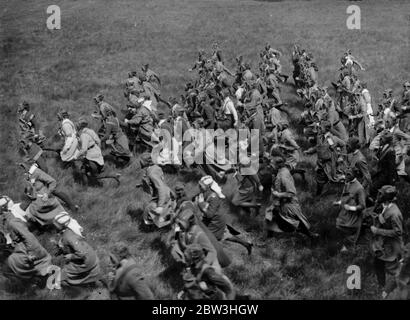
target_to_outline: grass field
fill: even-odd
[[[16,105],[24,99],[31,103],[46,134],[54,142],[58,126],[55,112],[63,106],[76,118],[81,115],[88,115],[94,110],[92,97],[101,91],[108,102],[119,108],[125,107],[126,101],[123,95],[123,85],[128,72],[148,63],[161,77],[163,83],[162,96],[180,96],[185,83],[193,79],[194,75],[188,72],[199,49],[209,50],[214,40],[219,43],[229,67],[234,68],[234,58],[241,53],[257,67],[259,50],[268,42],[283,52],[282,63],[285,73],[291,74],[290,52],[295,42],[312,51],[319,65],[319,84],[329,86],[336,76],[342,53],[349,48],[367,70],[360,76],[367,82],[374,102],[378,102],[383,89],[390,87],[398,93],[404,80],[408,80],[409,70],[410,3],[405,0],[383,1],[296,1],[194,0],[145,1],[141,0],[60,0],[54,3],[42,0],[30,1],[17,0],[10,2],[2,1],[0,5],[1,54],[0,97],[0,192],[18,200],[21,195],[22,174],[14,164],[18,159]],[[240,291],[260,299],[379,299],[375,279],[371,272],[370,257],[366,246],[345,255],[340,254],[334,234],[337,211],[330,206],[336,193],[317,199],[312,198],[314,157],[303,159],[309,170],[308,185],[298,187],[304,212],[321,235],[319,242],[313,245],[298,237],[283,237],[271,240],[262,247],[257,247],[250,259],[242,248],[232,244],[226,244],[232,254],[233,264],[225,271]],[[141,266],[141,271],[151,278],[152,289],[158,299],[174,299],[182,284],[178,272],[161,240],[160,232],[145,232],[139,222],[139,209],[149,197],[135,187],[139,172],[136,162],[122,172],[122,183],[118,188],[108,183],[102,189],[84,188],[74,184],[70,173],[56,165],[51,173],[81,207],[80,213],[75,216],[85,228],[87,239],[101,257],[103,269],[108,270],[108,247],[119,240],[128,242]],[[69,299],[78,297],[75,293],[13,287],[0,274],[0,299]],[[252,221],[245,217],[239,217],[226,205],[231,219],[254,241],[261,237],[262,215]],[[346,269],[353,263],[362,268],[362,290],[353,293],[346,288]],[[351,4],[360,4],[362,18],[362,30],[348,30],[346,26],[346,7]],[[47,30],[46,25],[46,9],[52,3],[61,7],[61,30]],[[287,101],[295,123],[300,112],[300,104],[291,85],[282,87],[283,99]],[[410,208],[409,189],[403,188],[400,198],[400,204],[406,217]],[[228,199],[235,191],[235,182],[231,180],[223,187]],[[89,291],[90,299],[106,298],[105,291]],[[172,186],[176,176],[167,176],[167,180]],[[44,234],[41,238],[46,247],[51,248]],[[195,193],[195,184],[189,184],[191,193]],[[57,162],[50,157],[50,165]]]

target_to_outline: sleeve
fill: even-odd
[[[230,111],[233,115],[235,125],[236,123],[237,125],[238,119],[238,115],[235,107],[234,106],[233,102],[231,101],[230,100],[229,107]]]
[[[98,135],[94,132],[93,133],[93,138],[95,142],[100,148],[101,144],[101,140]]]
[[[400,220],[397,215],[393,215],[390,219],[391,219],[391,224],[392,228],[390,229],[377,228],[376,234],[386,237],[390,237],[394,238],[399,237],[403,234],[403,229],[402,224]]]
[[[339,147],[344,148],[346,145],[346,143],[338,137],[333,135],[332,138],[334,140],[336,148],[337,147]]]
[[[111,122],[107,121],[106,123],[106,127],[104,136],[101,139],[102,142],[104,142],[109,139],[110,136],[113,130],[114,126],[115,125]]]
[[[290,132],[286,131],[284,135],[282,135],[282,136],[287,143],[295,149],[299,149],[299,146],[291,135]]]
[[[407,134],[400,130],[395,130],[394,133],[394,135],[400,139],[404,140],[408,143],[410,143],[410,135]]]
[[[133,125],[139,125],[142,120],[142,115],[138,113],[133,117],[133,118],[128,121],[128,124]]]
[[[78,155],[80,156],[86,153],[88,148],[89,142],[89,140],[88,135],[83,133],[83,134],[80,135],[81,148]]]
[[[206,107],[208,108],[205,108],[205,112],[207,119],[207,126],[211,126],[209,127],[213,128],[215,124],[215,118],[214,111],[210,108]]]
[[[73,135],[73,132],[71,126],[69,124],[65,123],[64,125],[63,123],[61,130],[64,134],[64,136],[69,137]]]
[[[136,299],[139,300],[154,300],[154,296],[151,290],[148,286],[144,279],[135,277],[130,277],[129,284],[129,286],[133,292]]]
[[[208,206],[206,211],[204,213],[204,217],[207,219],[212,219],[215,215],[218,210],[219,206],[219,200],[216,196],[212,196],[207,202],[208,202]]]
[[[40,169],[38,167],[35,172],[37,175],[37,179],[43,182],[47,187],[49,191],[49,192],[53,192],[55,190],[56,186],[56,180],[52,177]]]
[[[356,163],[356,166],[359,171],[360,171],[363,176],[364,180],[370,185],[371,181],[371,176],[367,163],[363,160],[361,160]]]
[[[217,252],[215,248],[205,233],[201,231],[201,232],[198,238],[198,243],[207,253],[205,257],[205,262],[211,265],[216,261],[218,260],[217,257]]]
[[[378,135],[371,141],[369,148],[369,150],[375,150],[379,148],[380,146],[380,137],[382,136]]]
[[[234,76],[234,75],[227,67],[223,65],[223,70],[227,73],[232,76]]]
[[[158,207],[163,207],[165,204],[168,197],[167,196],[167,191],[164,183],[161,177],[161,173],[157,167],[156,170],[149,171],[149,178],[157,192],[158,192],[158,204],[157,202]]]
[[[279,114],[276,110],[272,109],[271,114],[271,121],[272,125],[276,127],[279,123],[281,119],[280,120],[280,116]]]
[[[62,153],[65,153],[71,146],[74,140],[74,136],[73,135],[74,133],[70,125],[66,123],[67,124],[63,124],[61,130],[66,138],[64,144],[62,151]]]
[[[363,188],[362,188],[358,190],[357,195],[357,210],[362,210],[366,208],[366,196],[365,192]]]
[[[285,192],[294,195],[296,195],[296,190],[294,182],[292,181],[293,179],[289,172],[288,174],[282,176],[281,178],[281,182],[284,188],[285,188]]]
[[[69,251],[71,255],[71,259],[69,259],[73,261],[77,261],[81,262],[84,261],[86,257],[86,253],[82,251],[80,246],[78,245],[79,243],[77,239],[73,239],[71,238],[67,239],[67,237],[64,242],[65,245]]]

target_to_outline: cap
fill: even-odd
[[[83,116],[79,118],[78,120],[78,124],[81,128],[82,127],[88,126],[88,121],[86,117],[84,116]]]

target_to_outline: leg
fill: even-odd
[[[66,193],[61,191],[57,189],[53,191],[52,194],[57,197],[61,200],[68,206],[71,211],[76,211],[79,209],[77,209],[78,207],[72,202],[70,198]]]
[[[97,177],[101,171],[101,170],[98,165],[98,164],[93,161],[88,161],[87,168],[87,176],[92,186],[102,186],[102,184],[97,178]]]
[[[36,162],[39,168],[46,173],[49,173],[45,159],[43,156],[40,156],[37,160]]]
[[[386,283],[385,263],[384,261],[379,259],[375,258],[374,263],[375,272],[378,282],[379,286],[384,288],[384,287]]]
[[[406,173],[405,175],[403,174],[401,175],[399,175],[400,180],[404,180],[406,182],[410,184],[410,175],[409,177]]]
[[[249,255],[251,254],[252,250],[252,245],[251,243],[246,241],[242,239],[237,236],[235,236],[231,235],[231,236],[225,239],[224,240],[232,242],[237,243],[243,246],[247,249]]]

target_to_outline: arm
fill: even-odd
[[[109,139],[110,136],[113,130],[115,124],[111,122],[107,121],[106,124],[105,135],[101,138],[101,142],[104,142]]]
[[[79,246],[78,245],[78,239],[73,239],[69,238],[71,239],[65,239],[64,244],[65,248],[63,250],[67,252],[68,251],[69,253],[65,255],[65,256],[68,261],[79,262],[81,262],[80,263],[84,261],[86,257],[86,253],[82,252]]]
[[[207,107],[206,109],[205,107],[205,114],[207,119],[206,124],[206,126],[213,128],[215,127],[215,119],[214,110],[211,110],[213,109]]]
[[[154,300],[154,296],[151,290],[148,286],[146,282],[142,278],[138,278],[134,276],[135,277],[127,277],[130,279],[128,283],[137,300]]]
[[[198,237],[198,243],[207,253],[205,258],[205,262],[211,265],[216,261],[218,260],[217,257],[217,252],[215,248],[205,233],[201,231],[200,235]]]
[[[52,177],[40,169],[38,167],[35,171],[35,173],[37,177],[37,179],[43,182],[47,187],[50,193],[51,193],[55,190],[56,186],[56,180]]]
[[[219,208],[219,198],[218,200],[217,196],[212,196],[206,203],[205,201],[199,204],[199,208],[203,214],[203,217],[207,219],[212,219],[215,214]]]
[[[223,70],[231,76],[235,76],[234,75],[227,67],[223,65]]]
[[[357,169],[360,171],[363,176],[365,181],[370,185],[371,181],[371,175],[367,164],[366,161],[362,160],[360,162],[359,160],[356,164]]]
[[[391,221],[392,229],[390,229],[376,228],[375,233],[375,234],[380,235],[385,237],[389,237],[393,238],[400,237],[403,233],[402,223],[398,217],[394,215],[394,216],[391,217]]]
[[[66,137],[64,146],[62,150],[62,152],[63,154],[67,152],[67,151],[71,146],[73,142],[73,134],[74,134],[70,125],[66,124],[63,124],[61,130],[62,134],[63,132],[64,137]]]
[[[273,194],[275,197],[280,199],[282,198],[286,199],[294,197],[296,194],[296,189],[294,183],[293,183],[291,175],[289,174],[290,175],[281,176],[281,183],[284,187],[285,191],[284,192],[274,191]]]
[[[342,140],[336,136],[333,135],[332,137],[332,141],[333,140],[335,144],[334,147],[338,147],[343,148],[346,146],[346,143]]]
[[[407,142],[405,143],[410,143],[410,135],[409,135],[398,129],[399,130],[395,130],[393,134],[400,139],[404,140]]]
[[[346,205],[345,203],[345,209],[351,211],[357,212],[361,212],[366,206],[366,195],[364,190],[362,189],[361,189],[357,191],[354,196],[357,204],[355,206],[351,205]],[[350,201],[349,200],[348,198],[346,202]]]
[[[89,144],[89,136],[86,134],[81,134],[80,136],[81,148],[78,155],[79,157],[86,154]]]
[[[230,112],[232,113],[234,120],[234,125],[235,127],[238,123],[238,115],[235,107],[234,106],[233,102],[230,102],[229,105]]]
[[[298,150],[300,148],[299,146],[290,134],[289,132],[286,132],[282,137],[288,145],[286,146],[287,148],[288,149],[292,151],[294,150]]]
[[[131,119],[126,121],[127,124],[128,122],[128,125],[139,125],[142,120],[142,116],[138,114],[137,115],[133,115],[135,116]]]

